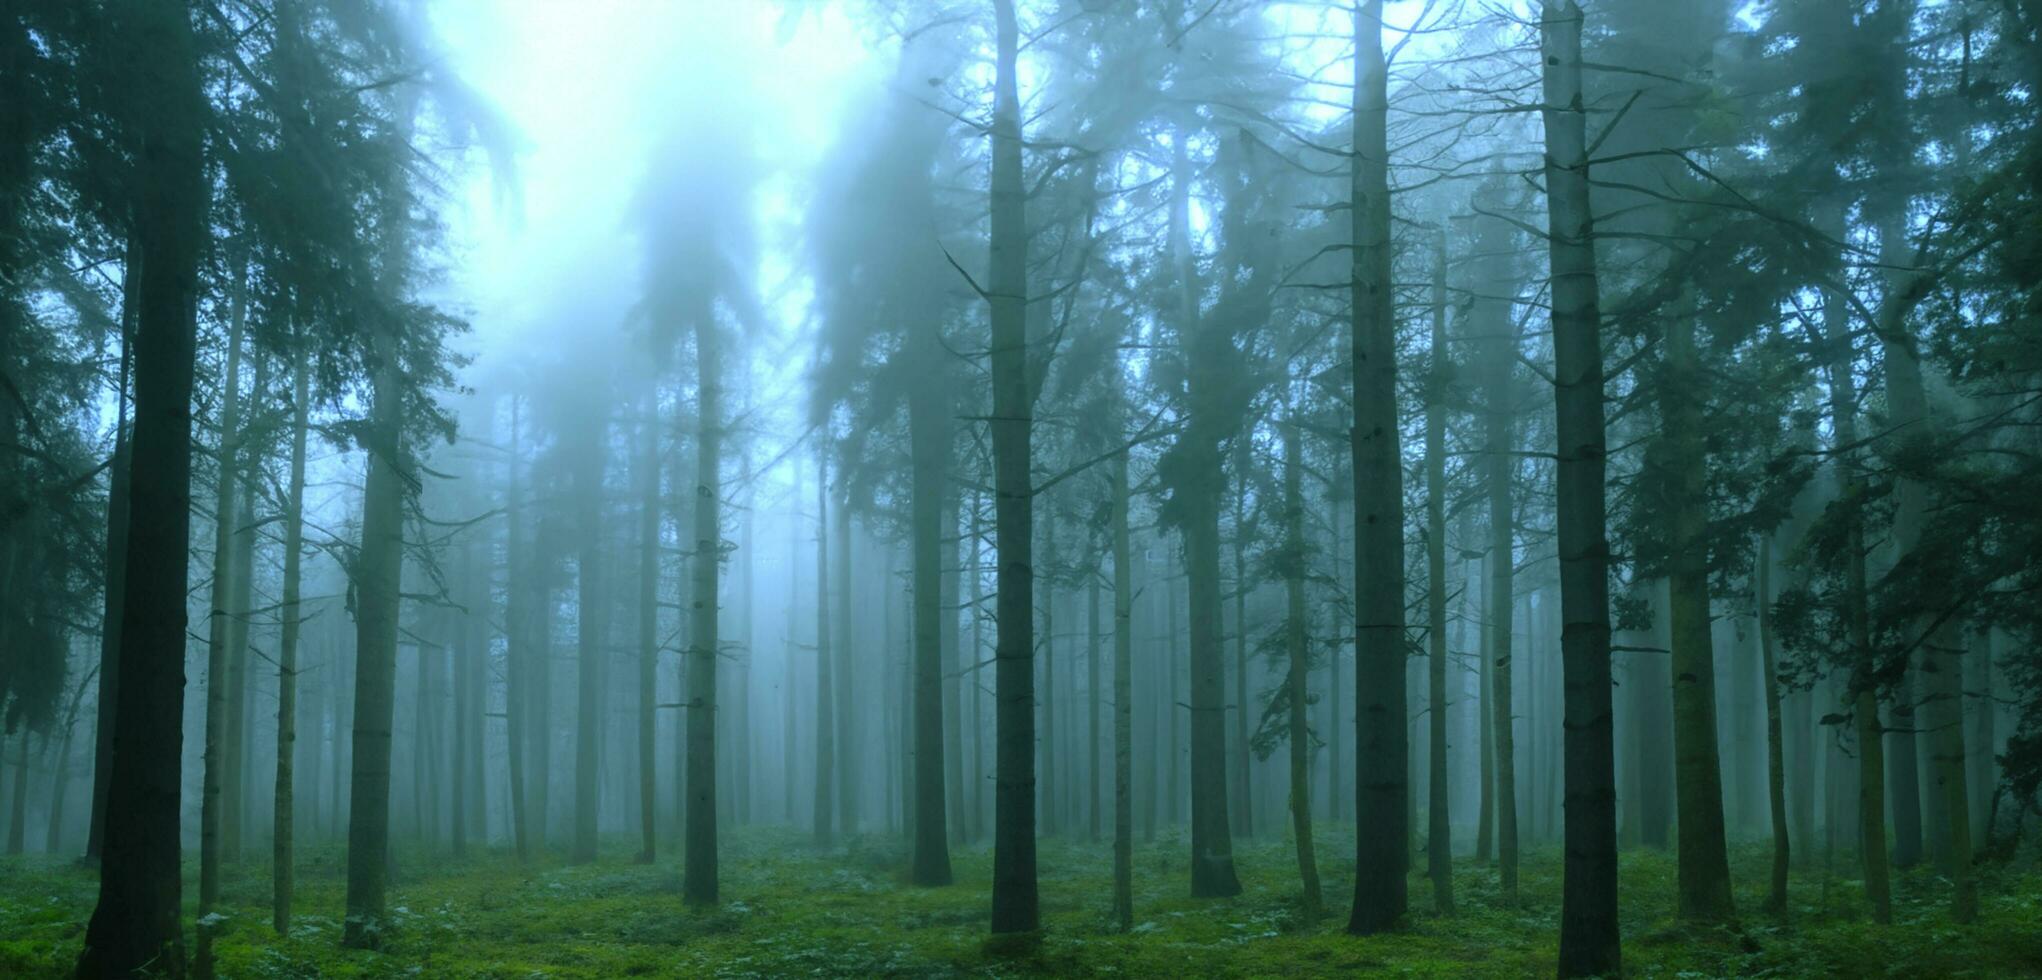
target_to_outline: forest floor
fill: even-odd
[[[575,867],[551,860],[524,868],[501,850],[460,859],[400,852],[405,874],[391,888],[395,935],[381,954],[337,948],[346,876],[338,847],[312,848],[300,861],[297,916],[288,938],[270,930],[268,867],[251,861],[227,876],[218,954],[221,977],[445,977],[458,978],[1115,976],[1192,978],[1381,975],[1448,977],[1550,977],[1556,960],[1561,855],[1555,846],[1526,854],[1518,908],[1502,906],[1494,867],[1468,859],[1456,862],[1457,915],[1434,915],[1429,883],[1414,874],[1409,926],[1394,935],[1355,939],[1342,930],[1351,889],[1352,830],[1328,827],[1320,843],[1328,914],[1314,926],[1301,922],[1292,850],[1279,840],[1245,843],[1236,852],[1244,894],[1221,901],[1187,897],[1186,842],[1172,833],[1136,848],[1136,928],[1126,935],[1109,931],[1111,846],[1045,839],[1040,849],[1043,932],[1023,940],[991,944],[986,937],[992,852],[975,846],[953,852],[957,885],[929,890],[906,885],[904,849],[893,837],[868,836],[834,852],[818,852],[796,831],[762,828],[733,833],[722,851],[722,906],[709,911],[683,907],[676,861],[632,865],[630,843],[618,838],[596,864]],[[1692,929],[1671,922],[1676,869],[1669,853],[1628,851],[1621,862],[1625,973],[1645,977],[2042,977],[2042,871],[1987,871],[1978,924],[1955,927],[1945,913],[1947,886],[1926,868],[1897,875],[1893,926],[1871,925],[1849,865],[1839,859],[1825,889],[1821,862],[1795,872],[1790,921],[1782,926],[1760,913],[1769,852],[1751,845],[1732,857],[1742,928]],[[95,876],[66,862],[17,858],[0,861],[0,978],[67,976],[96,896]],[[187,862],[186,909],[195,893],[196,861]]]

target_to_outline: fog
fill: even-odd
[[[0,762],[0,932],[32,937],[0,973],[89,975],[328,975],[331,946],[435,974],[1049,975],[1312,972],[1314,935],[1351,935],[1332,970],[1464,968],[1480,975],[1849,971],[1850,947],[1928,922],[1957,939],[1879,965],[1914,973],[2031,968],[2042,731],[2035,474],[2039,11],[1975,0],[1263,2],[1259,0],[377,0],[27,0],[2,20],[0,168]],[[1643,941],[1667,922],[1747,937],[1741,953],[1693,934]],[[616,923],[640,914],[700,932],[653,940]],[[1471,948],[1399,946],[1443,934]]]

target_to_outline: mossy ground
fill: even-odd
[[[1316,925],[1302,922],[1291,850],[1278,840],[1246,844],[1236,852],[1244,894],[1224,901],[1187,898],[1186,843],[1171,834],[1136,849],[1136,929],[1124,935],[1109,930],[1110,847],[1045,840],[1040,851],[1043,931],[1019,942],[987,942],[990,850],[964,847],[953,853],[957,885],[925,890],[904,883],[904,849],[891,838],[865,837],[832,852],[816,852],[798,832],[762,828],[732,834],[722,853],[722,906],[709,911],[682,906],[676,862],[629,864],[630,844],[619,839],[594,865],[571,867],[552,859],[525,868],[501,851],[454,859],[415,851],[399,854],[406,872],[391,890],[393,933],[382,953],[342,950],[337,945],[344,890],[343,854],[336,848],[314,848],[300,859],[297,917],[289,937],[269,928],[267,867],[250,862],[228,876],[217,953],[221,977],[454,977],[458,978],[1107,976],[1196,978],[1349,976],[1514,977],[1551,975],[1555,961],[1560,885],[1558,849],[1538,849],[1525,857],[1518,907],[1500,905],[1494,869],[1467,859],[1457,864],[1457,915],[1433,915],[1429,883],[1414,875],[1409,926],[1393,935],[1355,939],[1342,931],[1351,882],[1352,837],[1334,827],[1320,841],[1328,914]],[[1760,913],[1767,852],[1754,846],[1734,855],[1742,928],[1691,929],[1671,922],[1675,865],[1664,852],[1626,852],[1622,888],[1626,974],[1659,977],[1993,977],[2042,976],[2042,876],[2031,871],[1987,873],[1979,923],[1955,927],[1945,913],[1946,885],[1925,868],[1898,877],[1893,926],[1871,925],[1846,862],[1825,882],[1819,867],[1796,870],[1790,919],[1783,926]],[[57,861],[15,859],[0,864],[0,977],[62,976],[74,959],[97,891],[92,873]]]

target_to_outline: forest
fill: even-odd
[[[0,977],[1992,977],[2042,975],[2042,0],[5,0],[0,23]]]

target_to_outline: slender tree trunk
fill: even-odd
[[[861,781],[859,775],[861,761],[857,736],[857,706],[853,700],[856,690],[854,655],[856,644],[851,613],[853,609],[851,523],[848,495],[841,492],[838,496],[838,522],[835,528],[835,579],[837,583],[835,626],[837,633],[834,651],[836,661],[835,674],[838,811],[839,830],[847,839],[858,832]]]
[[[657,635],[659,566],[660,496],[657,419],[657,385],[648,397],[641,434],[638,595],[639,660],[637,667],[638,705],[637,722],[639,814],[642,846],[636,860],[648,864],[656,858],[656,724],[658,639]]]
[[[1033,393],[1030,389],[1026,327],[1026,237],[1017,69],[1018,31],[1012,0],[993,0],[996,24],[995,102],[992,132],[990,264],[992,419],[990,426],[995,471],[997,578],[996,648],[997,726],[995,841],[991,926],[992,933],[1032,932],[1039,927],[1035,833],[1033,610],[1031,443]]]
[[[965,658],[970,670],[962,682],[968,695],[967,702],[971,708],[971,723],[967,728],[971,749],[969,821],[966,837],[974,843],[982,838],[984,813],[984,705],[979,657],[984,652],[983,631],[983,515],[982,496],[974,492],[971,509],[969,565],[970,569],[971,653]]]
[[[1670,536],[1669,598],[1677,812],[1677,913],[1682,919],[1715,921],[1734,917],[1726,849],[1721,762],[1718,754],[1715,679],[1708,568],[1708,493],[1703,425],[1705,383],[1696,354],[1692,311],[1677,310],[1664,324],[1665,370],[1659,386],[1662,431],[1659,464],[1666,471],[1665,518]]]
[[[297,737],[297,653],[302,625],[301,594],[303,535],[303,508],[308,430],[309,380],[305,351],[296,351],[293,375],[293,421],[284,531],[284,559],[281,608],[282,623],[278,651],[278,726],[272,859],[273,925],[280,936],[289,934],[293,895],[293,835],[295,827],[293,752]]]
[[[836,758],[833,679],[832,674],[830,602],[828,455],[826,449],[818,449],[816,579],[816,646],[817,680],[815,782],[813,817],[815,839],[818,846],[827,847],[833,843],[832,821],[835,811],[832,795],[832,780],[839,770]]]
[[[949,826],[947,840],[953,844],[963,842],[966,828],[963,776],[962,690],[971,655],[960,649],[958,618],[959,577],[964,556],[958,536],[958,496],[946,486],[939,525],[942,538],[947,543],[940,551],[944,565],[939,592],[943,718],[943,759],[946,812]]]
[[[233,584],[226,622],[226,703],[227,713],[224,740],[220,843],[221,859],[237,864],[243,857],[242,839],[249,810],[248,778],[251,686],[249,663],[249,639],[254,571],[255,525],[253,471],[259,459],[236,453],[235,464],[250,469],[236,476],[249,484],[239,489],[233,519]],[[255,374],[250,398],[266,399],[268,359],[258,350],[253,352]],[[238,440],[245,438],[237,428],[232,437]]]
[[[229,679],[233,631],[231,627],[239,571],[233,562],[238,552],[233,532],[239,495],[240,403],[240,374],[245,323],[245,258],[237,261],[237,282],[230,296],[227,364],[219,420],[218,474],[215,485],[214,532],[211,599],[208,619],[207,690],[204,721],[205,740],[201,796],[199,916],[206,916],[218,900],[227,813],[233,802],[226,794],[231,685]],[[205,936],[201,936],[200,958],[203,964],[207,957]]]
[[[1058,836],[1061,831],[1058,818],[1056,720],[1055,707],[1059,700],[1055,687],[1056,639],[1054,614],[1056,597],[1055,583],[1051,581],[1042,587],[1039,605],[1041,621],[1039,628],[1038,658],[1042,668],[1038,701],[1040,711],[1038,748],[1040,779],[1038,783],[1039,824],[1037,833],[1042,836]],[[1044,521],[1043,565],[1052,565],[1056,559],[1055,520]]]
[[[1435,910],[1442,915],[1454,912],[1447,734],[1448,730],[1446,609],[1445,504],[1445,388],[1451,368],[1446,349],[1446,242],[1443,228],[1436,239],[1433,260],[1432,316],[1430,337],[1431,373],[1426,410],[1425,446],[1426,458],[1428,665],[1428,796],[1427,869],[1433,884]]]
[[[1305,588],[1307,548],[1303,530],[1304,506],[1301,484],[1300,431],[1294,419],[1283,426],[1285,563],[1284,568],[1286,611],[1285,627],[1287,722],[1290,787],[1289,805],[1306,922],[1316,921],[1321,912],[1323,894],[1316,862],[1311,810],[1310,733],[1308,718],[1310,660]]]
[[[912,882],[924,886],[949,885],[952,877],[947,841],[943,660],[943,515],[950,441],[945,394],[939,386],[941,356],[936,322],[921,324],[920,347],[925,374],[908,392],[912,476],[913,678],[912,691],[913,829]]]
[[[1495,799],[1494,673],[1495,628],[1491,597],[1494,590],[1495,575],[1488,573],[1496,558],[1493,546],[1481,569],[1481,609],[1478,637],[1480,663],[1477,677],[1478,693],[1479,782],[1477,830],[1474,858],[1486,864],[1494,855]]]
[[[1491,798],[1483,816],[1483,835],[1478,835],[1478,857],[1488,854],[1481,837],[1493,831],[1503,902],[1517,902],[1519,860],[1516,740],[1513,719],[1516,711],[1513,612],[1516,604],[1514,479],[1517,471],[1515,429],[1517,391],[1514,376],[1520,344],[1510,302],[1495,297],[1516,289],[1506,266],[1510,237],[1498,219],[1485,219],[1479,225],[1476,249],[1481,258],[1485,295],[1476,299],[1479,328],[1488,339],[1482,366],[1484,459],[1490,539],[1483,615],[1487,641],[1484,718],[1485,788]]]
[[[1101,653],[1100,578],[1095,568],[1087,573],[1087,689],[1089,702],[1086,747],[1088,839],[1095,841],[1099,839],[1102,819],[1101,806],[1101,785],[1102,781],[1100,725],[1102,693],[1101,688]]]
[[[1241,836],[1251,838],[1254,834],[1254,814],[1251,772],[1252,753],[1248,721],[1249,709],[1246,601],[1249,590],[1247,582],[1247,553],[1245,503],[1247,496],[1247,482],[1249,442],[1245,436],[1239,439],[1236,487],[1232,506],[1234,530],[1232,545],[1234,573],[1233,636],[1235,651],[1235,673],[1233,714],[1235,723],[1235,762],[1233,798],[1238,810]]]
[[[1115,454],[1111,463],[1110,529],[1114,574],[1114,696],[1113,701],[1114,765],[1113,923],[1116,929],[1123,933],[1132,928],[1132,619],[1132,559],[1129,546],[1127,453]]]
[[[1767,729],[1767,767],[1773,849],[1769,895],[1765,909],[1776,917],[1784,918],[1787,911],[1787,891],[1791,854],[1786,795],[1786,777],[1782,731],[1781,695],[1771,618],[1772,537],[1761,536],[1755,570],[1755,607],[1762,662]],[[1813,773],[1802,773],[1804,780]]]
[[[1953,887],[1951,918],[1960,925],[1974,922],[1978,915],[1978,899],[1971,826],[1962,707],[1963,646],[1931,646],[1922,673],[1931,688],[1925,710],[1933,735],[1935,777],[1944,801],[1949,858],[1949,874]],[[1962,633],[1951,629],[1960,641]]]
[[[533,669],[527,592],[529,572],[523,549],[523,505],[519,481],[519,464],[521,456],[519,406],[515,395],[511,396],[511,438],[506,480],[506,506],[507,516],[505,614],[506,648],[506,679],[505,710],[510,793],[509,805],[515,851],[520,863],[530,860],[532,845],[531,820],[526,773],[530,745],[528,712]]]
[[[593,419],[590,428],[580,434],[579,460],[575,470],[576,523],[580,542],[577,564],[578,609],[576,617],[577,649],[577,695],[575,768],[574,833],[569,860],[579,864],[596,859],[599,799],[600,740],[604,713],[602,699],[606,589],[602,576],[601,502],[606,464],[607,423]]]
[[[1563,976],[1613,975],[1620,970],[1608,576],[1609,545],[1606,537],[1604,395],[1599,294],[1593,240],[1581,52],[1582,12],[1576,0],[1544,0],[1541,24],[1551,287],[1555,362],[1557,469],[1557,544],[1561,585],[1565,736],[1565,863],[1558,973]]]
[[[686,706],[687,746],[687,802],[683,894],[687,904],[712,906],[718,902],[718,837],[716,797],[716,658],[719,644],[717,596],[721,558],[720,479],[722,377],[717,330],[711,311],[704,308],[696,324],[698,383],[698,476],[695,487],[693,592]]]

